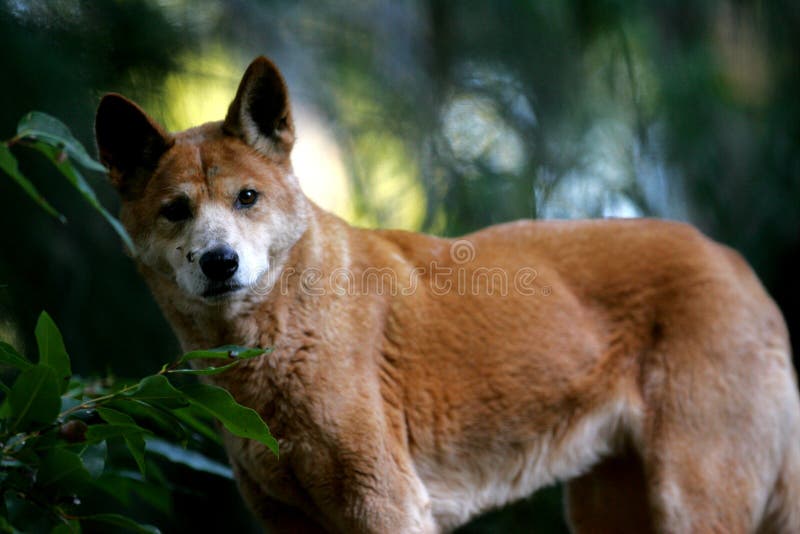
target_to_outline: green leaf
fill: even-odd
[[[7,511],[3,510],[0,513],[0,532],[5,534],[7,533],[14,534],[19,531],[12,526],[8,521],[8,519],[4,516],[7,515]],[[5,508],[5,506],[2,507]]]
[[[11,415],[11,411],[10,404],[8,400],[8,396],[6,396],[0,404],[0,420],[4,419],[8,419]]]
[[[87,516],[83,516],[78,519],[84,522],[96,522],[123,528],[129,531],[144,534],[160,534],[160,530],[154,526],[141,524],[128,517],[117,514],[106,513]]]
[[[210,366],[200,369],[172,369],[167,371],[168,373],[173,374],[202,375],[214,375],[222,373],[234,366],[239,364],[241,360],[235,360],[228,364],[220,366]]]
[[[123,438],[129,451],[136,462],[139,469],[144,476],[145,472],[145,442],[142,435],[150,432],[135,425],[116,425],[106,424],[104,425],[93,425],[88,428],[86,435],[86,441],[89,443],[96,443],[115,438]]]
[[[89,426],[86,432],[86,442],[90,444],[97,443],[115,438],[121,438],[129,436],[141,436],[141,434],[150,432],[136,425],[93,424]]]
[[[240,437],[256,440],[271,449],[276,456],[278,455],[278,442],[271,434],[266,424],[255,411],[239,404],[235,401],[228,391],[218,387],[205,384],[196,383],[185,386],[181,389],[191,403],[207,411],[219,420],[228,431]]]
[[[101,205],[94,192],[78,170],[67,160],[63,160],[62,153],[58,148],[37,140],[31,146],[45,155],[54,165],[97,211],[101,214],[117,233],[131,252],[135,250],[132,240],[120,222],[114,217]]]
[[[0,142],[0,168],[6,173],[43,209],[49,214],[56,218],[62,223],[66,222],[66,218],[53,207],[41,194],[37,189],[19,170],[17,161],[6,144]]]
[[[72,375],[69,356],[68,355],[60,332],[51,317],[44,310],[40,315],[35,328],[35,335],[39,351],[39,363],[50,367],[54,370],[59,381],[60,389],[60,393],[63,393],[67,388]]]
[[[31,499],[25,498],[19,493],[12,491],[7,491],[4,496],[7,518],[15,530],[10,531],[15,534],[20,533],[45,532],[49,531],[52,526],[51,517],[47,514],[43,514],[41,506],[34,504]]]
[[[105,421],[110,424],[119,425],[130,425],[137,426],[135,420],[128,415],[119,411],[105,407],[98,407],[97,410],[99,416]]]
[[[81,530],[79,522],[76,520],[70,520],[66,523],[62,523],[53,528],[50,534],[80,534]]]
[[[251,348],[232,345],[226,345],[214,349],[191,351],[185,354],[176,363],[181,364],[190,360],[201,359],[235,359],[240,360],[254,358],[270,352],[272,349]]]
[[[106,472],[95,481],[95,485],[116,499],[125,506],[131,506],[133,497],[137,497],[149,505],[166,515],[170,515],[172,511],[172,495],[173,487],[167,484],[161,484],[156,481],[145,480],[143,476],[138,472],[123,470],[113,470]]]
[[[198,433],[218,445],[223,445],[218,431],[213,426],[213,419],[206,411],[193,406],[188,407],[171,411],[186,427]]]
[[[12,428],[26,429],[30,423],[48,424],[54,421],[59,414],[60,404],[60,392],[58,380],[52,368],[44,365],[36,365],[22,372],[13,385],[9,397],[10,415],[15,418]]]
[[[201,471],[206,472],[233,480],[233,473],[230,467],[226,465],[211,459],[201,453],[183,448],[171,443],[158,439],[149,439],[147,442],[149,451],[160,455],[175,463],[179,463],[187,466],[197,471]]]
[[[54,448],[42,459],[36,480],[38,486],[47,489],[58,487],[70,492],[74,492],[81,486],[91,481],[91,477],[79,456],[75,453],[62,448]]]
[[[33,365],[29,360],[15,350],[14,347],[7,343],[0,341],[0,363],[6,364],[22,370],[32,367]]]
[[[97,408],[98,414],[108,423],[115,426],[134,427],[141,432],[129,432],[123,435],[126,445],[137,464],[140,471],[144,476],[146,466],[144,457],[145,451],[145,441],[142,434],[150,434],[151,432],[140,427],[135,423],[134,419],[124,413],[108,408]]]
[[[136,399],[150,403],[155,403],[171,409],[183,407],[187,406],[189,402],[182,392],[174,388],[167,378],[161,375],[153,375],[142,379],[134,390],[124,394],[124,396]]]
[[[90,156],[84,147],[72,134],[66,125],[54,117],[42,112],[32,111],[24,116],[17,125],[17,136],[32,139],[39,139],[63,149],[73,160],[88,169],[106,173],[105,167]]]
[[[183,443],[187,440],[187,434],[181,420],[172,414],[177,411],[187,410],[183,408],[176,410],[169,410],[135,399],[124,397],[120,397],[107,404],[107,406],[131,416],[138,426],[148,429],[156,435]]]
[[[108,448],[105,442],[95,444],[91,444],[84,447],[80,455],[84,465],[92,478],[96,479],[101,476],[102,476],[105,471],[108,452]]]

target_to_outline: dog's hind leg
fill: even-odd
[[[691,352],[689,346],[681,347],[687,350],[664,352],[653,361],[644,384],[646,411],[641,448],[656,531],[666,533],[710,533],[731,534],[755,532],[764,517],[775,483],[779,482],[787,451],[798,444],[790,442],[798,411],[796,385],[787,356],[772,349],[747,343],[735,347],[727,337],[728,352]]]
[[[785,458],[781,467],[780,472],[767,505],[766,514],[758,532],[762,534],[792,534],[800,532],[800,411],[798,409],[787,425],[790,438],[787,444]],[[800,399],[793,403],[800,408]],[[796,388],[793,393],[797,397]]]

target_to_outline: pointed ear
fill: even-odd
[[[222,128],[226,133],[240,138],[246,143],[264,155],[282,160],[288,158],[295,139],[287,88],[283,78],[275,65],[268,59],[262,56],[255,59],[247,69],[241,81],[234,100],[230,106]]]
[[[121,95],[112,93],[104,95],[98,107],[95,122],[95,134],[101,162],[108,168],[111,181],[123,196],[130,196],[142,190],[147,180],[155,169],[159,158],[173,144],[170,136],[136,104]]]

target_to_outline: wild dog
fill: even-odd
[[[651,220],[521,221],[496,226],[453,240],[402,231],[358,229],[318,207],[303,194],[289,162],[295,134],[286,86],[276,66],[261,56],[248,67],[225,119],[172,135],[122,95],[106,94],[97,110],[96,133],[100,156],[122,198],[121,219],[137,245],[135,260],[185,351],[228,344],[274,347],[274,351],[210,379],[259,412],[280,440],[280,459],[258,444],[226,435],[226,447],[243,497],[268,530],[395,533],[448,531],[486,510],[523,497],[550,483],[566,481],[568,521],[576,532],[800,532],[800,404],[787,331],[780,312],[742,257],[684,224]],[[387,272],[397,283],[390,287],[377,283]]]

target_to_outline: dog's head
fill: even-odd
[[[308,204],[292,171],[289,155],[295,138],[286,86],[278,70],[267,58],[259,57],[249,66],[223,122],[210,123],[176,134],[169,134],[134,103],[117,94],[104,95],[97,112],[95,130],[101,161],[109,168],[109,176],[122,197],[121,220],[137,245],[137,258],[144,266],[173,280],[187,296],[212,302],[236,298],[264,284],[266,276],[302,235],[307,225]]]

